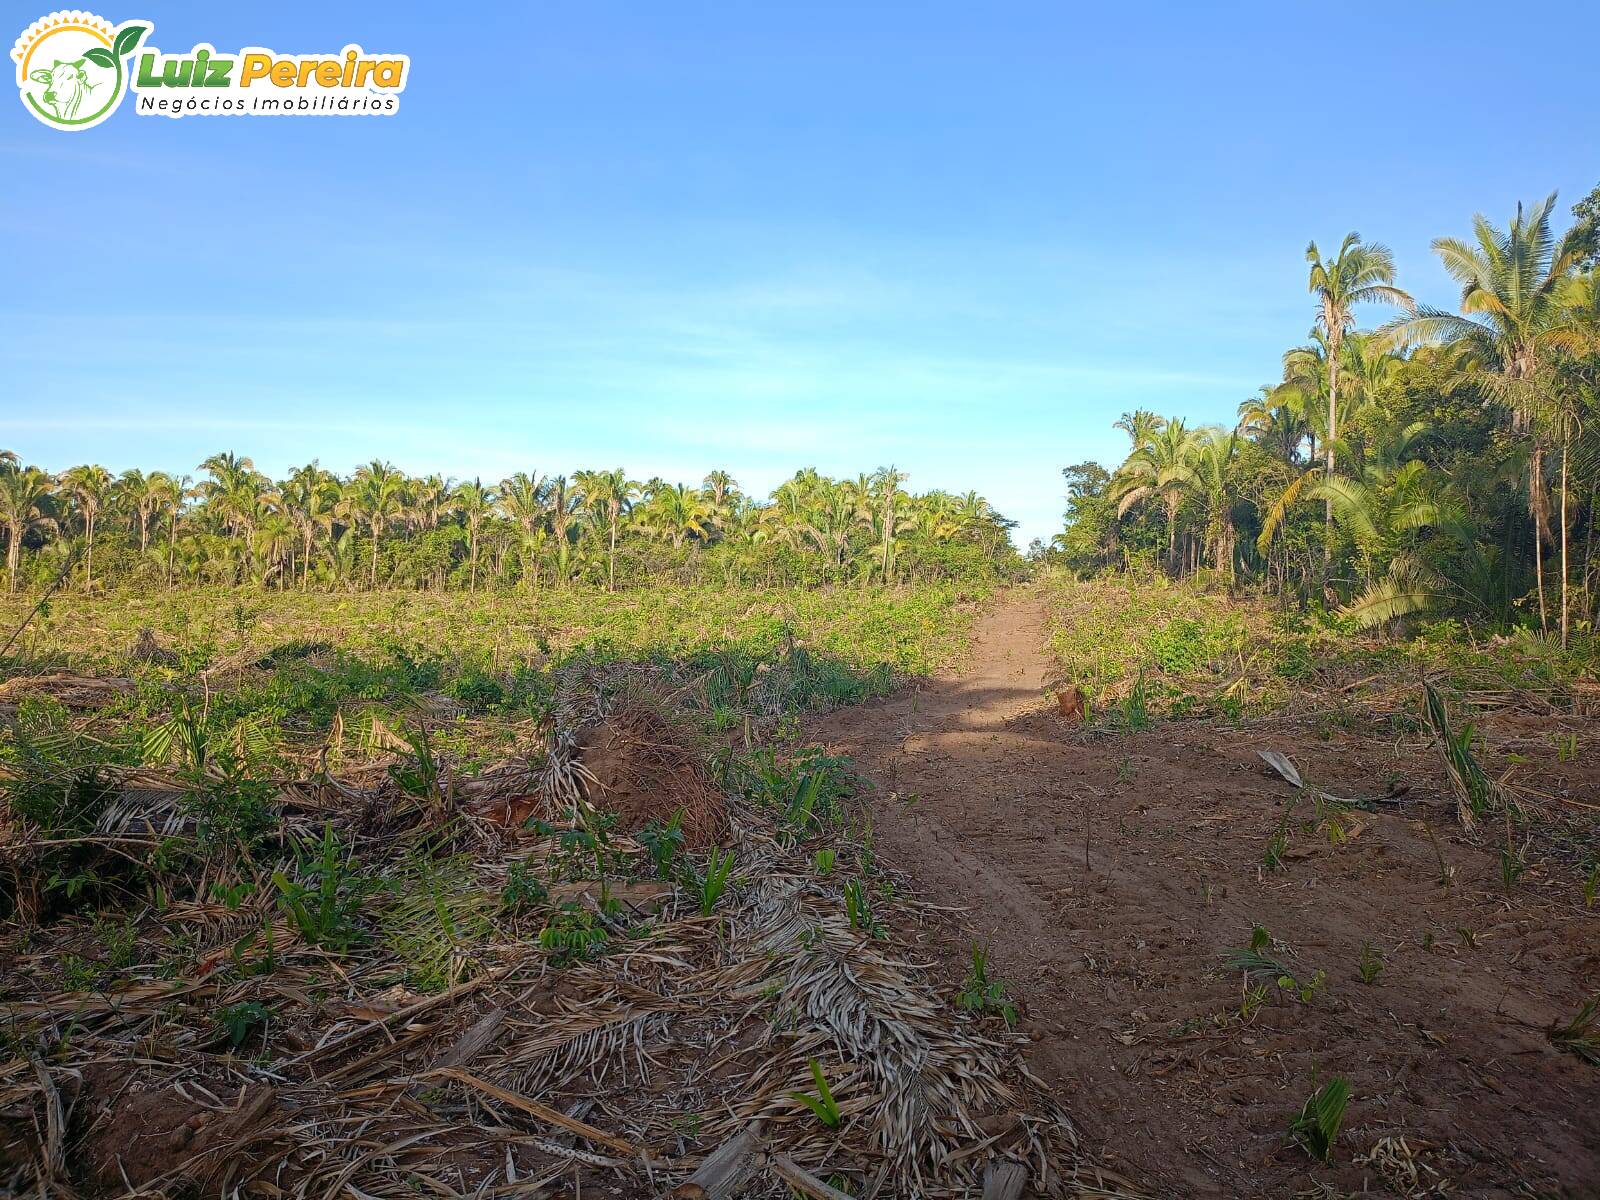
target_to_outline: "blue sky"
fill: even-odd
[[[1595,5],[1023,4],[519,4],[487,8],[291,2],[217,5],[143,1],[107,19],[151,18],[162,50],[263,45],[284,52],[336,51],[348,42],[412,56],[411,79],[395,118],[153,118],[123,108],[102,126],[72,136],[44,128],[12,101],[0,106],[0,232],[12,285],[0,301],[0,443],[53,470],[86,460],[180,471],[227,447],[274,474],[312,458],[343,472],[372,457],[464,477],[624,464],[636,476],[691,480],[722,466],[759,494],[802,465],[846,475],[894,461],[922,488],[980,489],[1034,537],[1058,527],[1064,464],[1121,457],[1116,415],[1138,405],[1206,421],[1227,419],[1310,326],[1303,248],[1356,230],[1395,248],[1402,284],[1436,304],[1454,301],[1427,243],[1559,189],[1561,214],[1600,180],[1593,60],[1600,18]]]

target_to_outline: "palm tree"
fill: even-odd
[[[711,524],[718,529],[724,528],[740,495],[737,483],[729,472],[717,469],[707,473],[702,482],[702,487],[707,499]]]
[[[92,590],[93,574],[93,548],[97,519],[111,485],[111,475],[102,465],[86,464],[71,468],[60,476],[57,488],[73,501],[84,523],[85,535],[85,592]]]
[[[1206,427],[1193,433],[1189,447],[1169,473],[1172,484],[1197,496],[1206,512],[1206,543],[1212,551],[1214,568],[1233,578],[1236,535],[1233,508],[1238,498],[1236,469],[1240,440],[1238,432]]]
[[[845,485],[834,485],[822,489],[810,499],[798,524],[799,533],[813,542],[821,556],[826,560],[829,572],[835,577],[842,571],[849,548],[852,531],[862,524],[852,488]]]
[[[151,516],[156,500],[152,485],[152,477],[147,477],[140,469],[127,469],[119,476],[115,485],[115,494],[118,501],[127,507],[137,524],[141,555],[147,550]]]
[[[343,502],[344,509],[355,520],[364,520],[370,528],[372,540],[370,587],[376,587],[379,546],[384,529],[403,506],[405,479],[391,464],[375,459],[358,469],[346,487]]]
[[[301,540],[301,591],[307,590],[309,583],[309,569],[314,553],[316,535],[319,530],[331,531],[340,497],[340,488],[336,479],[314,461],[293,471],[280,490],[286,514],[293,524]]]
[[[689,536],[704,537],[711,510],[706,500],[698,491],[683,484],[658,487],[650,498],[651,524],[658,534],[671,542],[675,549],[681,548]]]
[[[188,475],[178,478],[162,472],[153,472],[149,478],[154,505],[153,513],[166,515],[168,520],[168,539],[166,559],[166,586],[172,586],[177,537],[177,523],[190,482]]]
[[[899,486],[909,478],[907,474],[891,465],[880,469],[872,475],[871,484],[881,541],[881,567],[883,584],[889,585],[894,561],[897,535],[912,526],[900,513],[900,507],[909,497]]]
[[[1240,403],[1236,428],[1240,434],[1251,438],[1264,447],[1270,447],[1285,463],[1295,463],[1302,443],[1310,431],[1305,393],[1292,383],[1281,383],[1275,386],[1262,386],[1257,394]]]
[[[547,480],[546,501],[552,533],[557,549],[557,588],[565,587],[570,577],[569,563],[570,543],[568,528],[582,509],[583,499],[582,492],[563,475]]]
[[[492,511],[495,501],[494,494],[483,487],[480,478],[460,483],[451,495],[453,511],[463,518],[468,532],[470,571],[470,590],[476,591],[479,549],[479,532],[483,520]]]
[[[499,508],[518,527],[527,563],[523,574],[524,584],[532,584],[537,574],[537,559],[538,535],[543,533],[546,483],[535,473],[518,472],[500,482]]]
[[[1343,475],[1323,478],[1309,491],[1310,499],[1324,499],[1333,505],[1336,522],[1350,534],[1366,573],[1366,590],[1343,610],[1365,626],[1376,625],[1429,607],[1450,588],[1449,578],[1430,561],[1426,553],[1430,536],[1439,535],[1462,546],[1470,542],[1470,528],[1461,506],[1440,475],[1415,458],[1401,462],[1398,455],[1384,456],[1366,468],[1359,479]],[[1400,433],[1400,450],[1423,430],[1419,423]]]
[[[1175,418],[1160,427],[1143,447],[1130,455],[1114,475],[1109,496],[1118,502],[1117,516],[1119,520],[1132,508],[1148,499],[1159,497],[1165,510],[1169,541],[1167,560],[1168,569],[1176,573],[1177,561],[1176,535],[1177,519],[1185,494],[1185,473],[1196,444],[1196,434],[1188,429],[1182,419]]]
[[[923,537],[930,541],[947,541],[964,527],[958,511],[956,498],[942,489],[935,489],[913,499],[910,506],[913,525]]]
[[[1167,423],[1166,418],[1148,410],[1138,409],[1131,412],[1124,412],[1114,424],[1114,428],[1124,431],[1130,438],[1131,452],[1136,452],[1144,448]]]
[[[422,530],[433,530],[439,527],[442,514],[447,505],[452,488],[450,481],[435,473],[414,482],[413,490]]]
[[[280,589],[285,573],[292,581],[292,559],[298,529],[295,522],[285,511],[275,511],[263,516],[254,535],[254,548],[260,555],[264,563],[262,578],[264,584],[274,575],[280,579]]]
[[[4,524],[8,536],[7,553],[8,591],[16,591],[23,539],[30,531],[52,528],[55,523],[50,512],[52,485],[50,477],[38,468],[9,465],[16,462],[14,456],[0,472],[0,523]]]
[[[1325,433],[1326,468],[1330,478],[1335,470],[1335,442],[1338,436],[1338,414],[1341,355],[1346,335],[1354,323],[1353,308],[1364,303],[1384,303],[1414,312],[1416,304],[1408,293],[1392,285],[1395,274],[1392,252],[1380,243],[1364,244],[1358,234],[1353,231],[1346,236],[1335,259],[1325,263],[1314,240],[1307,248],[1306,259],[1310,265],[1308,289],[1317,299],[1316,326],[1325,336],[1327,349],[1328,423]]]
[[[260,516],[260,496],[266,485],[266,479],[256,471],[250,457],[238,457],[230,451],[209,456],[199,466],[212,477],[197,485],[197,491],[208,507],[218,514],[230,536],[239,537],[248,544],[252,537],[255,523]]]
[[[622,516],[628,509],[640,490],[640,484],[627,479],[626,472],[621,468],[608,471],[602,470],[582,471],[574,473],[592,515],[604,518],[609,540],[608,555],[608,590],[615,592],[615,567],[617,540]]]
[[[1456,238],[1437,238],[1431,245],[1447,271],[1461,286],[1458,315],[1424,305],[1379,331],[1388,345],[1444,344],[1453,348],[1459,364],[1484,382],[1491,396],[1505,404],[1512,413],[1514,432],[1528,434],[1531,444],[1529,467],[1529,507],[1534,526],[1535,569],[1542,629],[1548,630],[1542,545],[1549,532],[1549,508],[1544,479],[1545,431],[1542,427],[1548,396],[1542,383],[1553,352],[1562,349],[1582,350],[1584,341],[1578,316],[1561,300],[1584,246],[1580,231],[1571,230],[1559,241],[1552,235],[1550,219],[1555,193],[1526,211],[1520,203],[1507,231],[1501,232],[1480,213],[1473,218],[1474,243]],[[1563,626],[1567,611],[1567,580],[1564,571],[1561,585]]]
[[[1312,329],[1309,343],[1292,348],[1284,353],[1281,360],[1281,382],[1278,390],[1285,392],[1286,401],[1294,406],[1303,422],[1308,443],[1308,460],[1314,462],[1318,457],[1318,446],[1327,440],[1326,418],[1329,401],[1329,354],[1327,338],[1320,329]]]

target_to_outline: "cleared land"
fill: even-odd
[[[719,1148],[740,1160],[750,1195],[829,1194],[964,1195],[1002,1158],[1022,1162],[1035,1187],[1055,1195],[1107,1194],[1064,1108],[1021,1068],[1020,1035],[926,970],[903,935],[923,919],[895,873],[870,852],[848,767],[797,742],[800,716],[891,690],[907,666],[954,653],[973,614],[954,591],[503,597],[430,608],[395,599],[181,597],[58,604],[2,681],[0,923],[0,1184],[37,1195],[651,1195],[714,1180]]]
[[[467,598],[182,593],[56,601],[0,675],[3,921],[0,925],[0,1182],[28,1194],[467,1195],[661,1195],[749,1136],[750,1196],[832,1186],[854,1196],[974,1195],[993,1163],[1023,1162],[1032,1191],[1058,1195],[1591,1195],[1600,1177],[1600,1027],[1580,1017],[1600,978],[1600,773],[1594,664],[1531,640],[1475,644],[1447,625],[1400,643],[1157,581],[1049,582],[992,596],[949,589],[496,594]],[[1421,695],[1429,678],[1463,747],[1505,791],[1467,830]],[[1336,1076],[1349,1081],[1350,1104],[1327,1164],[1290,1140],[1289,1124],[1312,1091]],[[1305,777],[1296,789],[1257,753],[1283,753]]]
[[[1265,616],[1183,591],[1155,601],[1117,585],[1073,585],[1010,596],[981,619],[964,668],[809,724],[807,733],[853,761],[878,784],[871,808],[876,848],[933,901],[963,914],[923,942],[952,978],[963,969],[961,929],[983,940],[1021,1008],[1031,1067],[1068,1101],[1102,1159],[1160,1195],[1593,1195],[1600,1182],[1597,1044],[1555,1038],[1600,991],[1600,920],[1592,896],[1600,813],[1600,749],[1593,682],[1552,688],[1541,666],[1505,649],[1452,653],[1459,678],[1486,686],[1459,699],[1476,724],[1475,753],[1490,765],[1510,765],[1519,814],[1463,831],[1441,757],[1418,713],[1419,685],[1354,655],[1294,666],[1296,687],[1264,676]],[[1352,1095],[1332,1165],[1320,1165],[1287,1138],[1288,1126],[1310,1094],[1335,1074],[1348,1080]],[[1078,679],[1090,690],[1091,723],[1065,718],[1052,692]],[[1299,792],[1262,762],[1259,750],[1287,754],[1310,786]],[[1244,970],[1230,962],[1259,929],[1261,953],[1283,968]],[[1107,666],[1140,645],[1147,676]],[[1156,722],[1156,699],[1192,715]],[[1256,716],[1210,716],[1243,700]],[[1509,830],[1514,881],[1501,865]],[[1316,788],[1357,803],[1316,802]],[[1230,636],[1258,622],[1261,637]]]

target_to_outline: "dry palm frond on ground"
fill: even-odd
[[[195,776],[149,768],[100,772],[101,816],[78,850],[86,872],[149,871],[150,855],[186,846],[205,886],[159,911],[7,927],[0,1077],[0,1183],[20,1195],[416,1196],[666,1193],[722,1145],[753,1133],[766,1163],[881,1197],[972,1195],[994,1161],[1020,1162],[1041,1195],[1113,1194],[1080,1153],[1070,1119],[1021,1066],[1016,1038],[1000,1020],[964,1014],[888,932],[916,913],[857,852],[842,801],[828,813],[750,800],[707,774],[704,740],[684,732],[670,691],[642,692],[633,680],[564,697],[541,756],[466,775],[430,755],[390,753],[339,779],[326,770],[275,782],[268,808],[276,833],[245,861],[196,850]],[[19,839],[10,854],[26,870],[30,827],[12,786],[5,812]],[[821,1078],[839,1114],[832,1125],[801,1101]],[[842,897],[848,882],[872,893],[873,919],[859,921]],[[757,1171],[746,1195],[784,1195],[778,1176]],[[823,875],[813,867],[817,850],[832,850],[841,868]],[[416,751],[426,736],[401,732],[396,740]]]

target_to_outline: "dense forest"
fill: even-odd
[[[905,474],[892,467],[837,481],[805,468],[781,484],[764,503],[746,496],[728,473],[714,470],[699,487],[630,479],[624,470],[580,470],[568,476],[519,472],[497,483],[410,477],[387,462],[372,461],[343,478],[312,462],[276,482],[234,453],[216,453],[200,464],[198,478],[132,469],[115,476],[102,465],[79,465],[53,475],[0,450],[0,527],[6,539],[8,587],[41,587],[59,579],[85,591],[121,586],[254,583],[273,588],[478,588],[556,586],[582,581],[614,588],[649,582],[730,582],[784,585],[830,582],[891,582],[1003,578],[1021,565],[1009,539],[1010,523],[976,493],[907,492]]]
[[[1296,602],[1335,605],[1361,626],[1382,626],[1421,612],[1493,625],[1525,624],[1562,639],[1593,627],[1600,590],[1600,304],[1596,273],[1600,233],[1599,188],[1576,206],[1566,234],[1554,233],[1555,196],[1517,211],[1504,228],[1478,215],[1468,237],[1438,237],[1432,248],[1460,289],[1458,312],[1428,307],[1399,286],[1391,251],[1351,232],[1331,255],[1312,243],[1306,252],[1315,317],[1307,342],[1283,354],[1281,376],[1239,405],[1236,424],[1199,426],[1140,409],[1116,422],[1131,440],[1129,456],[1113,471],[1089,461],[1069,468],[1066,528],[1043,554],[1081,573],[1146,566],[1181,577],[1210,572]],[[1387,308],[1393,317],[1361,330],[1359,314]]]

